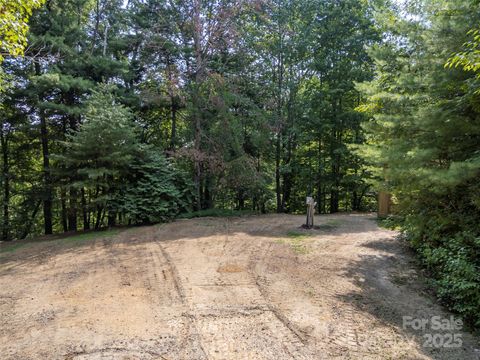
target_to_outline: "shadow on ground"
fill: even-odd
[[[336,296],[340,301],[353,307],[359,312],[375,317],[381,324],[394,329],[398,333],[410,339],[417,344],[417,348],[427,357],[433,359],[456,360],[480,360],[480,345],[475,337],[470,334],[463,325],[461,330],[451,329],[438,329],[432,328],[432,317],[436,316],[443,320],[451,320],[451,314],[440,306],[434,297],[433,292],[428,286],[415,259],[412,251],[403,240],[386,238],[364,243],[363,247],[379,251],[374,255],[360,255],[359,260],[350,262],[344,270],[346,275],[360,290]],[[419,319],[427,322],[423,328],[414,328],[409,321],[413,319]],[[452,337],[458,333],[462,342],[454,342]],[[434,336],[435,342],[431,341]]]

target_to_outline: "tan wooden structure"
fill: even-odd
[[[306,226],[308,228],[313,228],[314,224],[314,214],[316,203],[312,197],[307,197],[306,200],[307,209]]]
[[[378,217],[380,218],[384,218],[388,216],[391,212],[391,205],[392,205],[390,193],[384,192],[385,191],[380,191],[378,195]]]

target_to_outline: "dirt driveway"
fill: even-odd
[[[347,215],[317,216],[318,230],[308,231],[298,228],[304,220],[301,216],[275,215],[235,218],[206,218],[178,221],[162,225],[124,230],[116,234],[78,242],[57,240],[34,243],[0,254],[0,358],[5,359],[288,359],[480,359],[478,338],[458,330],[463,344],[460,348],[424,347],[425,332],[402,327],[403,316],[426,319],[436,315],[447,319],[450,315],[442,310],[426,292],[409,252],[394,232],[379,228],[371,215],[351,214]]]

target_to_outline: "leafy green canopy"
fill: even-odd
[[[28,22],[33,10],[41,6],[45,0],[0,0],[0,64],[3,60],[5,55],[10,55],[15,56],[22,55],[27,42]]]
[[[24,50],[27,45],[28,22],[33,10],[40,7],[44,2],[46,0],[0,0],[0,65],[4,60],[6,56],[20,56],[24,54]],[[3,69],[0,69],[0,91],[5,91],[5,75]]]

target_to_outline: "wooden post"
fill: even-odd
[[[385,218],[390,214],[391,202],[391,196],[388,192],[380,191],[378,195],[378,217],[381,218]]]
[[[314,197],[307,197],[306,200],[307,209],[306,226],[308,228],[313,228],[314,224],[314,214],[316,203],[313,198]]]

